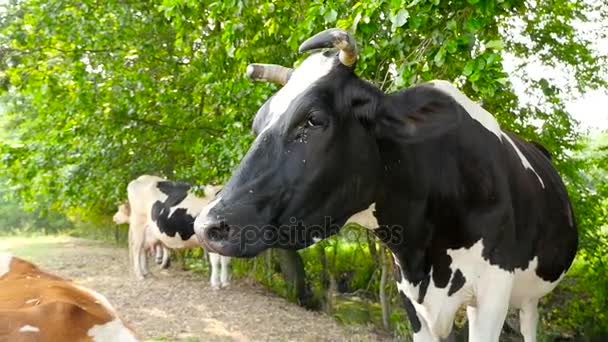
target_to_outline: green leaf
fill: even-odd
[[[485,69],[486,63],[485,59],[481,58],[477,58],[475,62],[475,70],[477,71],[481,71]]]
[[[389,15],[389,20],[390,20],[392,24],[392,28],[393,32],[396,28],[403,26],[406,23],[409,16],[409,12],[405,9],[401,9],[394,15]]]
[[[473,73],[475,66],[475,61],[473,60],[471,60],[466,63],[464,68],[463,69],[463,75],[468,76],[469,76]]]
[[[434,57],[434,63],[438,66],[442,66],[444,63],[445,59],[446,51],[444,47],[441,47]]]
[[[337,15],[337,11],[333,9],[331,9],[331,10],[325,13],[324,17],[325,23],[332,23],[336,21]]]
[[[473,32],[478,31],[481,27],[481,21],[477,18],[470,18],[469,20],[468,18],[466,25],[468,30],[473,31]]]
[[[455,54],[453,53],[457,52],[458,47],[458,43],[454,40],[450,40],[446,45],[447,51],[451,54]]]
[[[498,39],[497,40],[493,40],[489,41],[485,44],[486,48],[490,49],[499,50],[503,50],[504,48],[504,44],[502,40]]]

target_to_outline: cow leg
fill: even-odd
[[[160,264],[161,269],[168,269],[170,265],[171,255],[172,254],[171,249],[168,248],[164,246],[162,248],[163,254],[162,261],[161,266]]]
[[[469,305],[466,308],[467,317],[468,321],[468,336],[472,336],[473,334],[473,330],[477,323],[477,308]]]
[[[139,265],[141,270],[141,274],[142,274],[144,278],[149,274],[149,270],[147,260],[148,262],[148,256],[145,250],[146,249],[141,248],[139,257],[140,261]]]
[[[538,300],[532,300],[525,303],[520,309],[520,330],[525,342],[536,342],[536,336],[538,317]]]
[[[220,260],[221,256],[219,254],[215,253],[209,253],[209,256],[211,272],[210,284],[213,289],[219,289],[220,287],[220,282],[218,270],[220,266]]]
[[[154,246],[155,252],[155,260],[158,265],[162,264],[163,258],[164,254],[163,256],[164,249],[163,251],[163,246],[159,243]]]
[[[230,285],[229,280],[229,265],[231,258],[231,257],[224,256],[220,256],[221,264],[221,272],[220,279],[222,288],[223,287],[227,287]]]
[[[130,254],[132,257],[133,266],[135,275],[138,279],[143,279],[147,274],[147,262],[145,253],[144,248],[144,229],[145,223],[140,221],[132,215],[129,229],[130,247]]]
[[[421,321],[421,327],[419,331],[413,334],[413,342],[440,342],[440,339],[432,334],[426,323],[427,322]]]
[[[509,303],[513,282],[513,275],[507,272],[501,272],[502,274],[493,274],[487,277],[482,277],[478,282],[483,286],[478,290],[477,297],[477,306],[475,318],[471,328],[469,328],[470,333],[469,337],[469,341],[474,342],[498,342],[508,311]]]

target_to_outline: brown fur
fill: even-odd
[[[91,341],[88,332],[93,326],[105,324],[117,318],[116,312],[103,301],[91,293],[76,286],[73,282],[43,271],[34,265],[24,260],[14,257],[10,261],[9,272],[0,277],[0,341]],[[38,328],[38,332],[20,332],[20,328],[27,325]]]

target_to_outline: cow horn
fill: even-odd
[[[271,82],[276,83],[283,85],[287,83],[293,71],[293,69],[278,65],[274,64],[259,64],[255,63],[247,66],[246,75],[250,78],[254,80]]]
[[[314,49],[325,48],[336,48],[340,50],[339,57],[341,63],[347,66],[351,66],[357,61],[357,51],[355,39],[352,34],[342,29],[335,28],[331,29],[328,29],[319,33],[308,39],[300,45],[299,50],[300,53]]]

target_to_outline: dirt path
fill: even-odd
[[[32,260],[41,266],[58,274],[72,279],[105,295],[142,338],[149,341],[366,341],[388,340],[386,336],[376,334],[371,327],[340,325],[327,315],[307,311],[271,293],[263,288],[257,288],[233,281],[231,288],[215,291],[210,288],[208,281],[203,275],[180,270],[176,267],[160,272],[155,266],[151,267],[155,277],[138,282],[131,276],[127,263],[127,251],[104,243],[67,237],[15,238],[0,237],[0,251],[9,251],[16,255]]]

